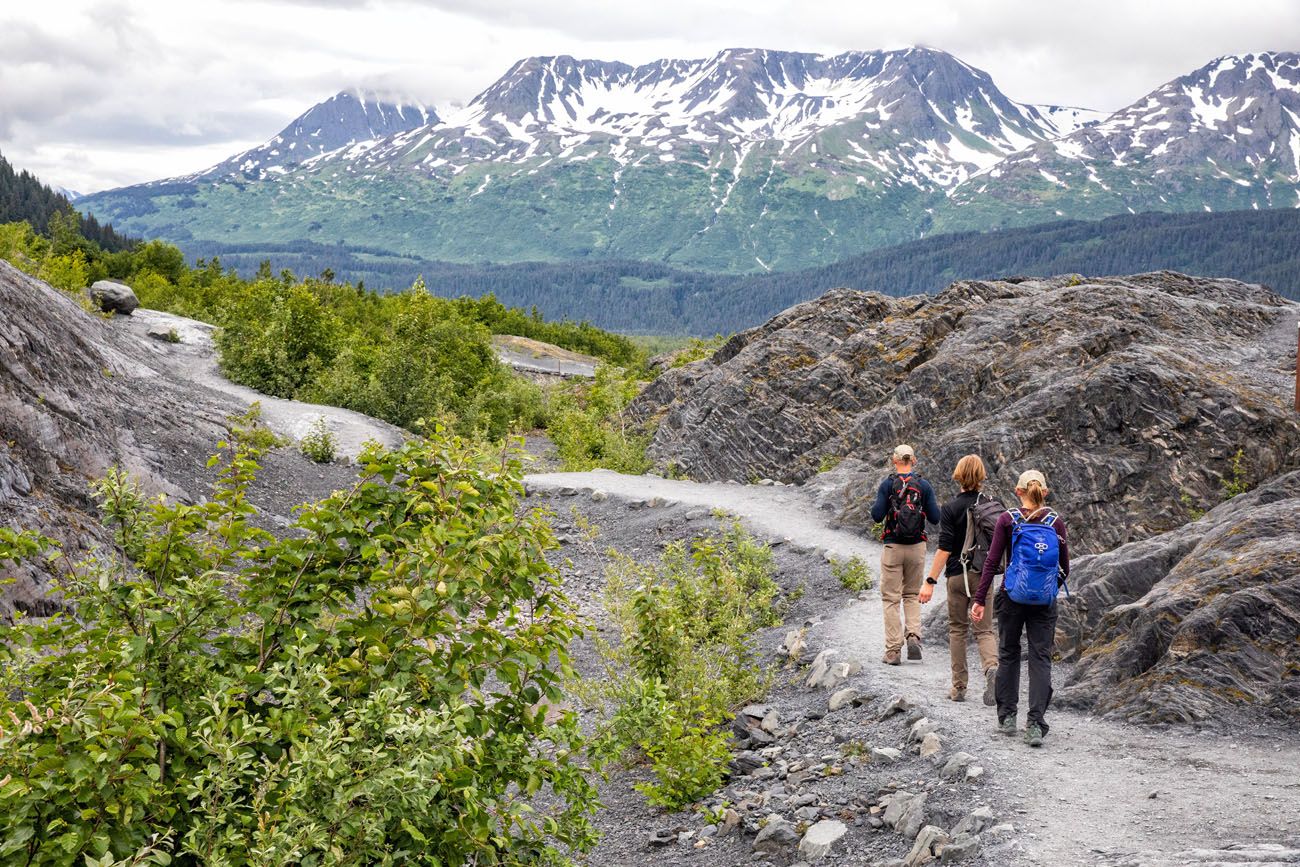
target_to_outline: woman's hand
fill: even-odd
[[[928,583],[928,582],[923,584],[918,594],[918,599],[921,604],[925,604],[931,601],[934,590],[934,585]]]
[[[985,613],[985,606],[975,602],[971,609],[971,615],[973,620],[977,622],[982,621]]]

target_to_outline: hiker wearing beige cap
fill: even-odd
[[[1068,539],[1064,520],[1044,504],[1049,491],[1044,475],[1035,469],[1021,473],[1015,490],[1022,507],[1002,514],[996,525],[971,612],[977,622],[985,617],[985,602],[1003,552],[1009,552],[1004,582],[994,601],[999,625],[999,654],[995,688],[999,732],[1014,736],[1019,695],[1022,632],[1028,636],[1029,708],[1024,740],[1031,746],[1041,746],[1049,728],[1044,718],[1052,696],[1051,661],[1057,617],[1056,597],[1059,587],[1065,584],[1069,572]]]
[[[901,648],[906,637],[909,660],[921,660],[919,592],[921,588],[926,556],[925,522],[939,524],[940,511],[932,486],[915,471],[917,463],[915,451],[910,445],[902,444],[894,449],[891,459],[895,472],[881,480],[871,512],[872,521],[883,523],[881,566],[881,593],[884,614],[885,636],[884,663],[892,665],[901,664]]]

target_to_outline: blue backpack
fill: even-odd
[[[1049,605],[1055,601],[1058,591],[1059,561],[1059,540],[1054,527],[1059,515],[1051,511],[1042,522],[1028,522],[1020,510],[1010,510],[1013,526],[1009,561],[1004,580],[1004,588],[1014,602],[1030,605]]]

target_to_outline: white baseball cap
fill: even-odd
[[[893,450],[892,459],[896,461],[902,461],[908,459],[915,460],[916,456],[912,447],[908,444],[900,444]]]
[[[1031,469],[1021,473],[1015,488],[1019,490],[1027,490],[1029,483],[1033,481],[1038,481],[1046,490],[1047,486],[1045,477],[1041,471]]]

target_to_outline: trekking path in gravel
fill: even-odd
[[[185,380],[232,397],[245,407],[256,401],[262,403],[261,419],[274,433],[297,440],[309,433],[318,419],[323,418],[336,440],[336,454],[352,458],[357,455],[366,441],[373,439],[391,447],[399,445],[404,437],[399,428],[369,416],[350,410],[269,396],[248,387],[231,382],[220,370],[213,335],[215,327],[207,323],[163,312],[139,308],[130,316],[116,316],[111,320],[113,325],[130,333],[149,354],[151,365],[174,381]],[[181,342],[175,343],[148,336],[151,330],[164,332],[173,329]]]
[[[982,704],[979,677],[973,673],[971,699],[963,704],[948,701],[949,665],[946,645],[927,646],[924,661],[895,667],[882,665],[883,627],[879,593],[873,589],[866,601],[853,600],[826,615],[817,629],[817,646],[836,649],[862,663],[864,686],[882,696],[900,692],[915,700],[938,725],[946,748],[969,751],[989,772],[982,787],[996,791],[1016,812],[1000,819],[1014,824],[1025,850],[1025,865],[1157,865],[1223,863],[1287,864],[1300,862],[1300,736],[1283,730],[1244,733],[1240,738],[1180,729],[1155,730],[1054,709],[1047,716],[1052,731],[1040,750],[994,732],[995,712]],[[610,497],[647,506],[661,501],[719,509],[738,517],[756,535],[819,550],[834,558],[861,557],[870,565],[878,587],[880,543],[828,526],[829,518],[799,488],[678,481],[598,470],[584,473],[548,473],[526,477],[531,490],[605,491]],[[928,609],[945,605],[941,583]],[[1286,850],[1243,845],[1286,843]],[[1240,843],[1243,847],[1230,853],[1223,848]],[[1027,703],[1022,694],[1021,728]],[[979,657],[971,647],[972,666]]]

